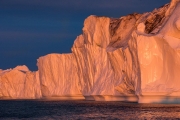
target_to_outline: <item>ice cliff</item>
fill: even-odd
[[[41,86],[42,96],[45,97],[49,97],[68,96],[75,96],[82,95],[79,88],[78,73],[77,67],[74,55],[72,54],[50,54],[39,58],[37,63],[39,71],[39,75]]]
[[[68,54],[50,54],[39,58],[37,64],[38,68],[38,72],[30,72],[26,66],[19,66],[13,69],[5,70],[0,70],[0,97],[18,98],[33,98],[66,97],[65,99],[86,99],[114,101],[132,101],[142,103],[153,103],[157,102],[161,103],[165,102],[178,102],[180,99],[180,82],[179,78],[180,68],[180,13],[179,15],[180,7],[180,0],[171,0],[171,2],[157,9],[155,9],[151,12],[141,14],[135,13],[118,18],[100,17],[92,15],[85,19],[83,29],[83,33],[76,38],[72,47],[72,53]]]
[[[37,70],[37,72],[33,72],[29,71],[29,69],[25,66],[18,66],[13,69],[3,70],[1,70],[0,75],[0,99],[37,99],[42,97],[41,92],[40,82],[39,79],[39,74]]]

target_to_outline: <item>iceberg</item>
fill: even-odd
[[[179,79],[180,67],[180,0],[171,0],[170,3],[152,11],[141,14],[135,13],[118,18],[100,17],[93,15],[86,18],[84,22],[83,33],[76,38],[71,49],[72,53],[66,54],[57,54],[53,53],[40,57],[37,61],[38,71],[32,72],[25,66],[18,66],[12,69],[2,70],[0,68],[0,99],[41,99],[72,100],[83,100],[110,101],[123,101],[143,103],[180,103],[180,83]]]
[[[40,87],[39,74],[37,70],[37,72],[33,72],[29,71],[29,69],[24,65],[22,66],[18,66],[13,69],[3,70],[1,71],[0,76],[0,99],[37,99],[41,98],[41,91]]]

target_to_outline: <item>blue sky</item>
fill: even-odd
[[[171,1],[169,0],[107,0],[0,0],[0,69],[5,69],[12,68],[18,65],[27,65],[31,71],[38,70],[36,65],[38,57],[51,53],[67,53],[71,52],[71,48],[74,41],[77,36],[82,33],[83,22],[85,18],[90,15],[105,16],[118,18],[122,16],[136,12],[139,13],[149,12]]]

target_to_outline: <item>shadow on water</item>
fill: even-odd
[[[46,101],[24,100],[10,100],[6,101],[2,100],[0,102],[0,119],[54,119],[104,119],[108,119],[131,118],[136,119],[143,118],[168,118],[180,118],[180,105],[176,104],[171,105],[167,104],[139,104],[135,103],[113,102],[108,102],[102,101],[104,102],[92,101]]]
[[[169,104],[180,104],[180,97],[172,96],[174,97],[170,96],[164,96],[162,100],[155,102],[152,103],[156,103]]]

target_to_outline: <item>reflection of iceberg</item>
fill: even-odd
[[[135,13],[117,19],[105,17],[90,16],[84,21],[83,34],[77,37],[72,48],[72,53],[68,54],[50,54],[39,58],[37,63],[39,71],[35,72],[30,72],[26,66],[19,66],[13,69],[4,70],[0,70],[0,98],[21,99],[50,98],[65,99],[81,99],[113,101],[130,101],[142,103],[167,102],[178,102],[180,99],[180,87],[179,89],[180,82],[179,78],[180,68],[180,17],[179,13],[180,9],[180,0],[172,0],[170,4],[167,4],[160,8],[155,10],[150,13],[139,14]]]

